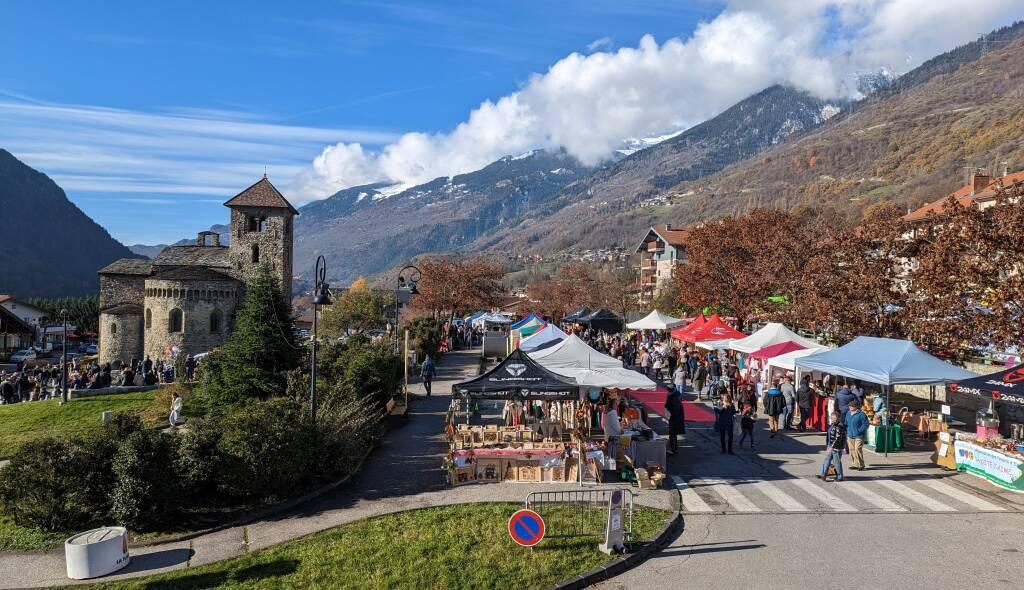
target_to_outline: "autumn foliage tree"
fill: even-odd
[[[800,287],[795,298],[793,312],[803,325],[831,332],[844,341],[860,335],[902,338],[906,335],[907,282],[915,253],[915,242],[908,237],[908,228],[901,218],[902,213],[899,207],[887,203],[865,211],[864,223],[855,229],[830,231],[818,241],[808,245],[812,254],[800,270]]]
[[[322,307],[322,328],[325,335],[338,337],[352,332],[361,333],[369,330],[385,328],[387,321],[387,311],[393,304],[393,295],[387,292],[372,290],[364,278],[359,277],[348,289],[333,301],[332,305]]]
[[[759,209],[741,217],[729,217],[713,221],[690,230],[685,247],[688,261],[675,269],[674,280],[679,302],[684,308],[701,309],[734,314],[742,322],[755,315],[771,315],[783,320],[790,320],[788,307],[770,303],[769,297],[796,298],[800,285],[801,271],[809,256],[810,246],[814,239],[813,226],[797,216],[779,210]]]
[[[412,298],[412,306],[414,310],[428,314],[438,319],[455,317],[465,312],[490,309],[498,303],[502,292],[501,279],[503,275],[501,269],[481,258],[466,259],[444,258],[437,260],[417,263],[422,274],[417,287],[419,295]]]
[[[599,302],[599,285],[595,274],[590,268],[580,264],[568,264],[559,268],[555,276],[551,278],[532,282],[527,287],[527,294],[534,308],[544,315],[557,320],[582,306],[594,307]]]

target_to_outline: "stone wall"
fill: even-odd
[[[101,310],[117,305],[127,303],[139,305],[142,301],[145,277],[130,275],[100,275],[99,306]]]
[[[101,313],[99,324],[99,360],[100,364],[117,362],[126,363],[134,359],[141,359],[143,352],[143,316],[141,311],[126,311],[114,313]]]
[[[293,215],[287,209],[268,208],[234,207],[231,211],[231,235],[229,256],[232,268],[242,276],[247,283],[251,281],[261,264],[269,264],[272,269],[287,300],[291,301],[291,283],[293,260]],[[264,231],[249,231],[248,217],[266,218],[266,225]],[[259,248],[259,263],[253,263],[253,247]]]
[[[233,325],[234,317],[241,295],[241,284],[231,280],[169,280],[147,279],[145,283],[145,305],[148,322],[145,332],[144,354],[154,360],[168,357],[167,351],[176,345],[182,354],[198,354],[223,345]],[[170,314],[175,308],[182,311],[182,332],[168,332]],[[219,328],[211,332],[211,316],[216,309],[220,314]]]

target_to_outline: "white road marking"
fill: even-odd
[[[808,509],[791,496],[787,494],[777,487],[773,482],[766,480],[761,480],[754,483],[755,487],[771,500],[782,508],[787,511],[807,511]]]
[[[906,509],[898,504],[870,490],[862,484],[856,482],[848,481],[842,484],[843,489],[847,489],[875,507],[884,511],[899,512],[907,511]]]
[[[953,512],[955,509],[936,500],[902,483],[890,480],[875,480],[877,483],[890,489],[894,492],[916,503],[926,507],[931,511],[940,512]]]
[[[856,511],[856,509],[822,487],[808,480],[799,478],[793,480],[793,484],[826,503],[831,508],[835,511],[846,512]]]
[[[943,482],[932,480],[919,480],[920,483],[940,493],[953,498],[961,502],[972,506],[980,510],[991,511],[1004,511],[1005,509],[959,489],[949,484]]]
[[[680,492],[684,509],[689,512],[713,512],[713,509],[699,496],[695,490],[689,487],[685,481],[679,476],[672,476],[673,481]]]
[[[723,498],[738,512],[761,512],[761,509],[743,495],[743,494],[733,487],[731,482],[720,478],[704,477],[700,480],[706,482],[711,489]]]

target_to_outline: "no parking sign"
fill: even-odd
[[[531,547],[537,544],[543,539],[545,532],[545,524],[540,515],[531,510],[526,509],[522,509],[515,512],[510,518],[508,522],[508,530],[510,535],[515,542],[522,546]]]

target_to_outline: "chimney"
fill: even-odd
[[[205,232],[199,232],[197,235],[196,241],[196,245],[199,246],[204,246],[205,244]]]
[[[666,231],[672,231],[672,229],[673,229],[671,224],[666,224],[665,227]]]
[[[972,186],[972,195],[986,188],[992,181],[991,176],[986,172],[981,171],[971,172],[971,176],[969,184]]]
[[[218,247],[221,245],[220,240],[221,237],[219,233],[215,232],[211,235],[213,235],[213,246]]]

